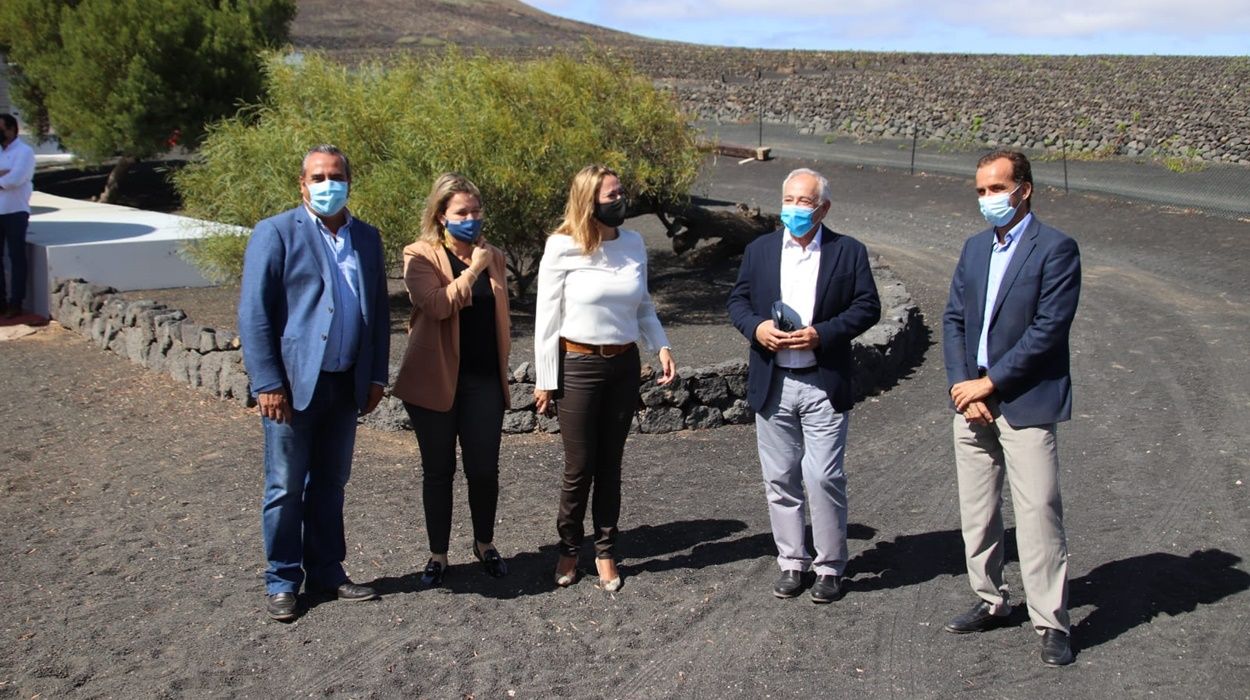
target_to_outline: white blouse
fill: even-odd
[[[536,389],[557,390],[561,353],[558,342],[561,337],[584,344],[609,345],[639,342],[651,353],[669,345],[647,288],[647,261],[644,240],[635,230],[618,229],[618,238],[603,243],[593,254],[585,255],[569,235],[553,234],[548,237],[539,268],[535,330]]]

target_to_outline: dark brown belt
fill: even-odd
[[[584,344],[562,338],[560,338],[560,350],[581,354],[598,355],[604,357],[612,357],[628,351],[635,347],[635,343],[620,344],[612,345],[596,345]]]

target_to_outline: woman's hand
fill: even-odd
[[[657,385],[666,385],[672,382],[677,376],[676,367],[671,350],[667,347],[660,349],[659,358],[662,370],[662,377],[657,381]]]
[[[555,414],[555,407],[554,390],[534,389],[534,395],[536,406],[536,411],[541,415],[545,415],[549,416]]]
[[[480,238],[475,243],[471,252],[470,262],[470,266],[475,272],[479,274],[487,269],[491,260],[491,251],[486,247],[484,239]]]

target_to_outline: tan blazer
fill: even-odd
[[[449,411],[453,405],[458,377],[460,353],[459,310],[472,304],[471,288],[473,281],[466,273],[455,279],[444,247],[419,240],[404,248],[404,279],[413,307],[409,322],[408,344],[391,394],[404,401],[430,410]],[[510,350],[510,321],[504,255],[499,248],[486,243],[492,258],[487,270],[494,295],[501,391],[505,410],[511,406],[508,382],[508,361]]]

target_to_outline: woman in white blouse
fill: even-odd
[[[621,229],[628,203],[617,175],[605,167],[591,164],[573,178],[563,221],[547,240],[539,271],[535,334],[536,400],[538,412],[550,414],[557,406],[566,457],[557,523],[560,555],[554,577],[558,586],[569,586],[577,580],[578,555],[584,536],[583,522],[593,484],[592,516],[599,588],[615,592],[622,585],[614,553],[620,504],[622,450],[639,400],[640,374],[639,342],[658,355],[663,374],[657,383],[666,385],[676,377],[674,359],[647,289],[647,265],[644,241],[636,231]]]

